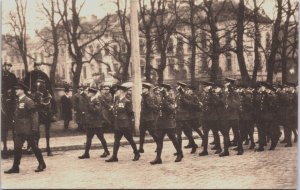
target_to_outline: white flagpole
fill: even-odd
[[[133,107],[135,122],[135,134],[139,134],[140,117],[141,107],[141,102],[142,84],[141,75],[140,60],[139,39],[139,34],[138,11],[137,13],[138,7],[138,0],[131,0],[130,7],[130,20],[131,42],[131,52],[132,74],[133,82],[132,95]]]

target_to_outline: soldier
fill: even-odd
[[[100,102],[102,106],[102,110],[101,115],[103,118],[102,124],[105,126],[112,126],[113,124],[112,125],[113,116],[112,112],[113,98],[110,92],[110,87],[107,85],[102,85],[100,88],[100,93],[99,98],[98,96]]]
[[[144,144],[145,136],[146,131],[148,131],[150,135],[151,135],[155,142],[157,142],[157,137],[155,131],[155,125],[154,110],[158,110],[158,106],[154,104],[154,100],[152,96],[151,98],[150,91],[149,93],[151,86],[149,85],[144,83],[143,85],[142,83],[142,95],[141,110],[140,129],[140,144],[139,151],[140,153],[144,153],[143,144]]]
[[[191,105],[193,102],[192,96],[188,95],[185,91],[187,86],[187,84],[181,82],[177,82],[177,88],[176,88],[178,92],[176,98],[176,125],[176,131],[177,139],[179,143],[180,147],[182,147],[182,132],[184,131],[186,136],[189,140],[192,149],[191,153],[195,153],[197,148],[197,146],[192,136],[191,123],[190,113],[189,109]]]
[[[242,141],[246,140],[248,137],[249,134],[251,144],[250,147],[250,149],[254,149],[255,145],[254,138],[253,139],[254,127],[254,119],[253,114],[254,110],[253,93],[251,89],[248,89],[246,85],[242,85],[238,92],[240,101],[239,114],[239,123]]]
[[[258,97],[259,106],[257,111],[258,113],[258,118],[257,124],[259,139],[259,147],[255,150],[258,151],[264,151],[264,146],[266,146],[266,140],[267,136],[271,136],[271,145],[269,150],[274,150],[278,142],[280,135],[280,131],[279,126],[274,124],[274,118],[276,111],[277,107],[276,102],[276,97],[274,91],[275,90],[270,83],[261,83],[258,92],[257,99]]]
[[[102,107],[100,102],[96,95],[97,93],[97,89],[93,88],[88,88],[88,94],[89,100],[85,116],[86,118],[86,126],[85,124],[86,132],[86,138],[87,138],[86,142],[85,153],[81,156],[77,157],[80,159],[86,159],[90,158],[89,151],[90,150],[93,136],[96,135],[100,141],[104,150],[104,152],[100,157],[105,158],[103,157],[107,157],[110,154],[107,147],[107,143],[104,137],[103,127],[102,122],[103,117],[98,117],[102,114],[99,113],[102,111]]]
[[[2,83],[1,99],[2,103],[1,110],[1,137],[3,144],[3,151],[1,155],[3,159],[8,157],[7,152],[7,141],[8,131],[13,129],[13,118],[15,98],[14,86],[17,84],[17,80],[16,76],[12,73],[11,74],[10,70],[12,66],[13,65],[5,62],[3,66],[2,75]]]
[[[14,173],[19,173],[19,168],[20,162],[22,155],[22,147],[26,139],[33,151],[39,163],[39,164],[35,172],[40,172],[47,168],[40,150],[36,144],[33,136],[34,132],[38,130],[38,115],[33,100],[26,96],[25,91],[27,91],[28,87],[22,83],[20,83],[15,87],[16,91],[16,95],[18,96],[14,118],[15,124],[15,139],[14,144],[15,142],[14,160],[12,168],[3,173],[9,174]]]
[[[175,118],[175,103],[174,99],[170,97],[169,93],[171,89],[171,86],[167,84],[162,84],[161,87],[162,87],[161,92],[161,100],[159,108],[159,117],[157,123],[157,154],[155,160],[149,162],[153,165],[162,163],[161,156],[163,145],[164,136],[167,134],[169,138],[172,142],[177,152],[177,156],[175,162],[179,162],[181,161],[183,157],[183,153],[175,134],[175,127],[176,123]]]
[[[287,107],[287,123],[288,127],[287,134],[287,142],[289,146],[289,141],[291,141],[291,132],[295,133],[294,134],[294,142],[297,142],[297,112],[298,100],[298,96],[296,90],[294,86],[297,86],[294,84],[288,83],[289,87],[287,90],[287,102],[288,100]]]
[[[212,130],[214,137],[215,145],[214,149],[216,150],[214,154],[218,154],[222,152],[220,145],[220,139],[218,133],[218,125],[220,125],[219,121],[220,117],[219,111],[220,103],[220,99],[216,93],[214,92],[218,92],[221,89],[216,90],[217,88],[214,89],[213,87],[217,87],[215,83],[202,81],[203,82],[201,82],[204,87],[204,94],[202,99],[203,107],[203,134],[204,132],[203,141],[203,151],[198,155],[200,156],[204,156],[208,155],[208,150],[207,152],[208,144],[208,136],[209,130]]]
[[[220,157],[225,156],[229,156],[229,150],[228,152],[229,144],[229,132],[231,128],[235,134],[235,136],[237,143],[238,147],[237,148],[238,152],[237,155],[242,155],[244,151],[243,150],[241,135],[241,129],[240,131],[241,126],[239,126],[239,111],[240,105],[239,98],[235,92],[233,84],[234,86],[235,79],[229,78],[225,78],[225,82],[226,82],[222,100],[222,112],[221,116],[222,125],[218,127],[223,136],[224,140],[224,151],[219,155]]]
[[[69,125],[69,123],[72,119],[72,102],[71,97],[70,90],[68,86],[66,86],[64,91],[65,93],[61,98],[61,103],[62,117],[64,121],[64,128],[67,129],[68,129]]]
[[[121,86],[117,86],[118,91],[118,97],[114,103],[113,109],[114,117],[114,143],[113,154],[111,158],[105,161],[108,162],[117,162],[118,160],[117,154],[119,149],[120,143],[120,141],[123,136],[127,139],[131,146],[134,152],[134,157],[133,161],[135,161],[139,160],[140,156],[139,151],[138,153],[137,147],[133,139],[132,130],[132,125],[133,115],[132,104],[131,100],[127,99],[126,97],[126,93],[128,89],[127,87]]]
[[[89,99],[88,101],[87,91],[88,87],[87,86],[84,86],[80,87],[80,94],[75,98],[79,98],[77,100],[77,102],[75,102],[74,108],[76,112],[76,120],[78,124],[78,128],[80,131],[84,131],[86,122],[85,114],[86,114],[88,103]]]

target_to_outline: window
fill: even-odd
[[[177,55],[183,55],[184,54],[183,45],[183,38],[182,37],[178,37],[177,40],[177,47],[176,51]]]
[[[172,54],[173,52],[174,47],[174,43],[172,38],[171,37],[168,45],[167,52],[168,53]]]
[[[230,47],[231,39],[230,33],[228,32],[227,31],[225,38],[225,45],[226,47]]]
[[[271,37],[269,32],[267,32],[266,37],[266,49],[269,50],[270,50],[271,44]]]
[[[226,55],[226,71],[232,71],[232,63],[231,54],[229,53],[227,54]]]
[[[83,68],[83,78],[86,79],[87,77],[87,71],[85,65]]]
[[[262,64],[262,59],[261,54],[258,54],[259,56],[258,55],[259,61],[258,71],[261,72],[263,67]]]

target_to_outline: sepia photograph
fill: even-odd
[[[1,175],[0,189],[298,189],[298,62],[299,0],[1,0],[1,7],[1,118]]]

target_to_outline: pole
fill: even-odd
[[[140,60],[139,41],[138,14],[137,9],[138,11],[138,0],[131,0],[130,5],[130,20],[131,42],[131,52],[132,74],[133,81],[132,96],[133,107],[135,122],[134,121],[135,127],[134,125],[136,135],[139,134],[140,117],[141,107],[141,102],[142,84],[141,75]]]

